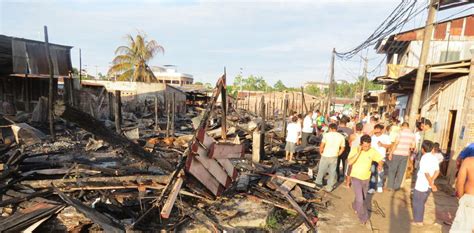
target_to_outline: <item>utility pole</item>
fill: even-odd
[[[411,105],[409,115],[409,120],[410,128],[413,129],[415,128],[416,118],[418,113],[418,109],[420,104],[421,96],[423,85],[426,68],[426,64],[428,56],[430,45],[430,41],[432,36],[434,25],[433,25],[437,9],[436,8],[437,2],[439,5],[439,0],[430,0],[427,20],[424,29],[424,33],[421,52],[420,57],[419,64],[416,77],[415,86],[413,92]]]
[[[358,117],[359,115],[359,121],[362,120],[361,118],[363,110],[363,103],[365,90],[367,79],[367,74],[368,60],[367,55],[364,59],[364,68],[363,73],[362,88],[360,97],[359,112]]]
[[[331,109],[331,105],[333,96],[334,86],[334,71],[335,55],[336,51],[335,48],[333,48],[331,60],[330,71],[330,79],[328,95],[327,110],[326,114],[330,114]]]

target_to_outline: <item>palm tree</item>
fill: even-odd
[[[108,74],[110,76],[118,75],[116,80],[125,81],[152,82],[156,82],[156,78],[147,63],[159,52],[164,53],[164,48],[154,40],[146,41],[146,35],[142,33],[138,33],[135,38],[130,34],[126,35],[127,45],[118,47],[115,52],[116,56],[113,60],[113,66],[109,69]]]

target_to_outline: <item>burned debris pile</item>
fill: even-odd
[[[282,162],[284,141],[283,116],[256,115],[244,109],[235,109],[231,106],[216,104],[219,94],[225,94],[225,76],[222,76],[205,106],[187,106],[188,112],[180,116],[170,113],[159,117],[154,110],[153,103],[131,110],[124,107],[120,113],[123,122],[118,131],[114,122],[100,118],[108,114],[98,114],[94,116],[78,107],[57,100],[55,107],[55,127],[57,135],[55,141],[50,141],[46,133],[48,127],[30,117],[3,116],[1,120],[0,191],[0,232],[37,231],[98,231],[111,232],[140,231],[150,232],[159,230],[174,231],[205,229],[212,232],[225,230],[242,231],[249,229],[305,232],[315,231],[319,212],[327,210],[335,196],[318,189],[308,174],[308,168],[314,168],[319,157],[314,153],[316,145],[302,149],[296,163]],[[41,119],[44,114],[34,113],[34,119]],[[261,136],[256,144],[256,132]]]

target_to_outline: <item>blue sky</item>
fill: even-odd
[[[0,34],[39,40],[44,40],[43,26],[48,25],[50,42],[74,46],[72,53],[73,66],[78,67],[78,48],[82,49],[82,61],[92,75],[98,72],[106,73],[112,59],[116,48],[124,43],[124,34],[144,31],[150,39],[154,39],[165,48],[165,54],[159,54],[150,65],[159,65],[170,64],[177,65],[179,71],[194,75],[195,80],[214,83],[226,65],[229,83],[241,70],[244,77],[251,74],[262,76],[272,85],[279,79],[289,86],[300,86],[306,81],[327,81],[331,51],[334,46],[339,52],[351,49],[366,38],[400,1],[396,0],[376,0],[252,1],[158,1],[147,0],[127,1],[93,0],[63,1],[50,1],[0,0]],[[351,81],[361,70],[359,57],[347,62],[337,61],[335,75],[339,79]],[[374,53],[371,47],[369,53],[369,70],[374,69],[383,57]],[[421,26],[425,22],[426,12],[405,25],[405,29]],[[462,8],[440,13],[439,18],[463,9]],[[370,76],[375,76],[383,72],[383,69],[376,69]],[[427,0],[419,0],[420,4],[426,4]]]

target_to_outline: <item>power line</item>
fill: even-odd
[[[413,1],[409,0],[403,0],[375,30],[364,42],[357,46],[353,49],[349,51],[335,54],[341,59],[346,60],[350,59],[362,50],[367,48],[372,45],[378,42],[382,38],[384,38],[392,33],[392,32],[401,27],[414,16],[413,10],[416,5],[416,0]]]

